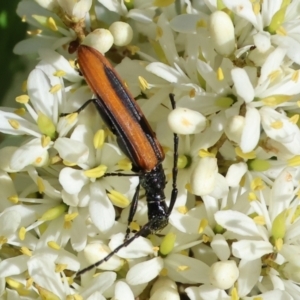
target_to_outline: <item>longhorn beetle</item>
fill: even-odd
[[[91,101],[95,106],[103,120],[111,131],[116,135],[118,144],[123,152],[130,158],[133,166],[132,170],[139,176],[140,180],[133,198],[130,209],[128,220],[129,225],[132,221],[137,208],[140,186],[144,187],[148,210],[148,222],[137,232],[130,238],[128,238],[129,231],[128,227],[124,243],[117,247],[103,259],[77,272],[76,277],[108,260],[121,249],[140,236],[146,236],[150,234],[161,230],[168,224],[168,220],[176,201],[178,192],[176,182],[178,170],[177,168],[178,154],[178,136],[174,133],[174,162],[172,174],[173,178],[173,184],[169,208],[165,202],[165,196],[164,191],[166,180],[162,164],[164,157],[163,150],[147,120],[131,94],[107,59],[99,52],[93,48],[85,45],[78,46],[78,63],[82,74],[96,97],[87,101],[77,111],[78,113],[84,109]],[[175,107],[174,95],[170,94],[170,99],[173,110]],[[119,173],[111,173],[104,176],[123,176]],[[130,174],[122,174],[125,176],[133,176]]]

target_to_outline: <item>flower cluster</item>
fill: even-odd
[[[299,71],[300,59],[300,0],[222,0],[218,1],[132,0],[48,0],[21,1],[16,12],[32,26],[30,37],[15,46],[15,54],[38,54],[39,61],[24,85],[24,94],[15,99],[21,105],[19,109],[0,108],[0,131],[8,136],[0,151],[0,254],[0,299],[127,299],[163,299],[178,300],[182,293],[194,300],[221,299],[298,299],[300,292],[300,208],[299,204],[300,156],[299,103],[300,87]],[[174,132],[179,136],[177,188],[178,196],[167,225],[162,231],[146,237],[139,237],[97,267],[76,278],[78,271],[104,258],[123,243],[127,227],[134,233],[148,222],[145,192],[140,190],[140,198],[133,222],[128,224],[130,205],[139,185],[139,176],[132,171],[132,161],[119,149],[117,137],[108,128],[93,105],[80,109],[87,100],[93,98],[93,93],[81,75],[76,60],[76,50],[80,44],[86,44],[105,54],[131,92],[155,132],[165,154],[163,165],[167,181],[164,193],[169,206],[173,185]],[[173,111],[169,98],[172,92],[177,105]],[[105,176],[109,173],[123,173],[130,176]]]

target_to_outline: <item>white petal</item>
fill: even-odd
[[[95,243],[90,243],[85,247],[84,251],[84,255],[89,265],[93,264],[101,260],[111,253],[111,249],[107,246],[106,245],[99,242],[93,242]],[[107,262],[104,262],[97,267],[98,268],[104,270],[115,270],[121,267],[122,265],[122,261],[117,255],[113,255]]]
[[[197,259],[188,257],[184,255],[178,254],[169,254],[165,259],[165,267],[168,271],[168,277],[177,282],[186,283],[209,283],[209,273],[210,269],[208,265],[201,261]]]
[[[62,186],[66,192],[72,195],[80,192],[83,186],[89,182],[89,179],[84,175],[83,171],[67,167],[63,169],[62,169],[59,175],[59,181]]]
[[[227,300],[231,300],[232,298],[225,291],[212,286],[213,285],[209,285],[203,284],[205,285],[200,286],[197,291],[197,296],[200,298],[193,298],[191,299],[200,300],[210,300],[214,299]],[[186,290],[188,294],[189,295],[193,295],[192,292],[193,292],[192,288],[187,288]]]
[[[247,258],[240,260],[239,267],[239,277],[237,281],[240,298],[241,297],[248,295],[253,288],[257,282],[259,278],[261,272],[262,264],[261,259],[253,260],[248,260],[248,258]]]
[[[170,26],[174,31],[182,33],[197,33],[197,29],[199,22],[203,20],[203,16],[201,16],[197,14],[182,14],[175,16],[170,22]]]
[[[254,260],[260,258],[266,254],[270,253],[274,250],[272,246],[269,242],[265,241],[261,241],[241,240],[242,241],[235,242],[233,243],[232,248],[232,253],[238,258],[246,258],[249,260]]]
[[[115,220],[115,210],[111,202],[104,191],[99,182],[96,182],[90,185],[91,197],[89,206],[89,210],[91,218],[95,226],[102,232],[109,230],[114,224]]]
[[[264,298],[262,299],[265,300],[275,300],[273,299],[280,300],[292,300],[297,299],[299,294],[299,290],[297,290],[296,295],[296,297],[293,297],[292,298],[290,290],[289,292],[282,290],[279,289],[277,285],[273,285],[276,287],[276,290],[269,291],[261,294],[259,295]]]
[[[0,167],[0,199],[7,199],[7,198],[12,196],[13,195],[17,195],[17,192],[15,188],[15,180],[12,180],[11,176],[6,173],[6,171],[2,171]],[[11,205],[10,201],[1,201],[0,204],[0,210],[3,211],[8,207],[11,207],[12,203]],[[13,210],[15,209],[14,207]],[[1,154],[1,150],[0,152]]]
[[[219,93],[223,95],[223,94],[227,92],[230,93],[229,87],[225,81],[226,80],[218,80],[215,71],[210,64],[207,63],[199,59],[197,61],[197,69],[200,74],[204,79],[206,81],[206,85],[208,85],[215,93]]]
[[[138,264],[132,267],[129,271],[126,276],[126,281],[131,285],[135,285],[149,282],[157,276],[164,266],[163,259],[159,257],[157,257],[152,259]]]
[[[55,98],[54,94],[50,92],[51,86],[49,77],[40,69],[37,68],[30,72],[27,83],[28,94],[31,102],[34,108],[37,113],[41,112],[47,116],[52,119]],[[57,120],[52,120],[55,121]]]
[[[73,221],[71,229],[71,235],[70,233],[71,239],[71,244],[73,249],[78,252],[82,251],[86,245],[87,240],[87,236],[88,230],[85,222],[81,215],[78,215],[74,221]]]
[[[181,82],[188,83],[189,81],[189,79],[185,76],[184,76],[175,69],[170,67],[169,66],[162,63],[156,62],[154,63],[150,63],[146,68],[146,70],[162,78],[171,83],[176,83]]]
[[[241,116],[233,116],[228,119],[225,129],[225,132],[228,138],[236,143],[240,144],[241,139],[245,124],[245,117]]]
[[[258,81],[259,85],[257,87],[258,91],[260,86],[263,82],[271,80],[269,78],[269,77],[271,73],[276,71],[281,68],[284,59],[286,54],[286,49],[282,47],[276,47],[273,52],[268,55],[261,69],[261,73]],[[267,96],[263,94],[264,93],[260,94],[260,97],[265,97]]]
[[[230,166],[227,172],[226,177],[227,182],[230,187],[235,187],[239,186],[241,178],[242,178],[247,171],[248,169],[247,164],[243,162],[239,162],[241,163],[234,164]]]
[[[91,280],[91,278],[80,291],[80,296],[81,294],[82,299],[86,299],[90,296],[96,292],[102,293],[109,289],[111,285],[115,282],[117,274],[113,272],[103,272],[96,277]]]
[[[40,36],[33,38],[26,39],[19,42],[14,46],[13,51],[16,54],[20,55],[29,54],[33,54],[33,52],[36,56],[36,49],[47,48],[51,48],[54,43],[56,42],[57,38],[58,37],[52,37],[48,35],[46,36]]]
[[[290,203],[294,197],[293,194],[294,187],[294,183],[293,179],[296,171],[292,168],[285,168],[279,175],[275,180],[271,192],[271,197],[272,201],[270,203],[269,212],[272,220],[274,220],[276,216],[285,210],[289,209]]]
[[[245,124],[241,139],[240,147],[244,153],[247,153],[251,151],[256,147],[260,137],[260,115],[257,109],[247,106],[247,110],[245,118]]]
[[[7,134],[14,135],[23,135],[21,134],[31,135],[35,137],[41,137],[41,134],[39,129],[36,124],[34,124],[30,122],[24,118],[12,112],[11,113],[12,109],[4,108],[3,107],[1,111],[0,109],[0,131]],[[11,126],[10,121],[16,121],[18,125],[18,126],[14,128]]]
[[[59,153],[60,157],[68,162],[75,163],[77,164],[86,162],[88,158],[89,154],[89,148],[84,144],[75,140],[74,140],[67,138],[58,138],[55,142],[54,147]]]
[[[73,68],[68,60],[63,56],[54,51],[49,47],[43,46],[45,47],[39,47],[35,49],[39,49],[39,56],[45,61],[52,65],[57,70],[61,70],[65,71],[65,73],[64,78],[71,82],[77,82],[82,80],[82,76]]]
[[[232,78],[234,82],[234,86],[237,93],[246,103],[253,101],[255,95],[254,94],[254,90],[249,78],[245,70],[240,68],[234,68],[231,72]]]
[[[159,43],[161,48],[164,52],[164,56],[166,57],[168,64],[172,66],[175,65],[179,63],[179,58],[177,50],[175,44],[175,40],[173,32],[171,28],[170,27],[168,18],[167,18],[166,14],[163,13],[159,15],[157,22],[157,26],[161,29],[161,33],[158,39],[158,43]]]
[[[1,261],[0,264],[0,271],[1,277],[7,277],[15,275],[20,274],[27,270],[27,263],[29,259],[29,257],[25,255],[21,255],[11,258],[7,258]]]
[[[133,258],[145,257],[154,253],[153,246],[153,245],[150,240],[147,239],[142,237],[138,237],[140,238],[137,238],[131,243],[127,246],[118,251],[118,256],[126,259]],[[119,234],[114,235],[111,240],[109,244],[109,247],[113,250],[119,246],[124,243],[125,234],[121,233],[117,233]]]
[[[0,235],[4,237],[8,237],[16,232],[21,222],[21,215],[16,211],[11,210],[9,211],[4,211],[0,216]]]
[[[242,18],[247,20],[255,26],[257,25],[257,19],[253,10],[252,3],[247,0],[223,0],[223,2],[227,8],[228,8],[234,12],[234,14],[236,14]]]
[[[153,23],[153,19],[155,15],[155,11],[151,9],[137,9],[133,8],[128,12],[127,17],[132,19],[138,22],[147,24],[152,23]]]
[[[252,236],[256,237],[260,236],[256,225],[254,221],[249,217],[242,213],[235,211],[229,210],[225,210],[227,211],[219,211],[215,213],[215,219],[218,224],[230,231],[242,236]]]
[[[117,13],[118,15],[125,16],[127,13],[127,9],[124,3],[123,2],[107,0],[99,0],[100,3],[110,11]]]
[[[60,274],[55,272],[55,264],[52,256],[45,255],[39,254],[41,255],[36,255],[30,258],[28,262],[28,270],[30,277],[32,277],[35,283],[48,290],[51,291],[61,299],[65,298],[66,293],[65,290],[64,285],[60,277]]]
[[[223,175],[217,173],[214,187],[213,191],[209,194],[210,196],[215,198],[218,199],[222,198],[226,196],[227,196],[229,189],[227,182]]]
[[[15,151],[11,159],[10,166],[12,169],[16,170],[20,170],[29,165],[33,163],[40,158],[44,156],[44,152],[47,152],[47,149],[52,145],[50,144],[43,148],[42,143],[40,138],[36,138],[24,144]]]
[[[0,149],[0,169],[6,171],[6,172],[10,172],[12,173],[18,171],[16,170],[11,169],[10,162],[12,157],[14,153],[18,148],[18,147],[7,146]]]
[[[253,39],[254,43],[257,48],[259,52],[264,53],[270,49],[271,45],[270,35],[268,32],[264,31],[263,32],[259,32],[253,35]]]
[[[214,236],[212,242],[211,241],[211,246],[214,251],[220,260],[227,260],[230,256],[231,251],[230,250],[228,244],[223,235],[218,234]]]
[[[97,291],[95,292],[88,297],[87,300],[106,300],[106,298],[99,292]]]
[[[130,287],[126,283],[122,281],[118,281],[115,287],[115,298],[116,300],[119,299],[134,300],[135,298],[132,291],[131,291]]]
[[[262,125],[264,130],[268,136],[276,141],[281,143],[287,147],[293,154],[298,154],[300,151],[300,144],[299,140],[300,134],[299,129],[296,124],[292,123],[289,118],[273,109],[274,108],[266,107],[266,106],[260,109],[260,113],[262,120]]]

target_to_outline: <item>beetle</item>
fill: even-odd
[[[76,277],[97,266],[108,260],[121,249],[140,236],[147,236],[151,233],[158,232],[167,226],[169,217],[175,204],[178,192],[176,182],[178,170],[177,168],[178,154],[178,136],[174,133],[174,159],[172,175],[173,175],[173,183],[169,208],[165,202],[165,196],[164,191],[166,183],[166,179],[162,165],[164,158],[164,153],[160,144],[155,134],[131,93],[123,83],[120,77],[107,59],[102,54],[92,47],[83,44],[78,47],[77,54],[80,71],[96,97],[84,103],[76,112],[80,113],[88,104],[93,103],[106,125],[117,138],[117,142],[123,152],[131,161],[133,166],[132,169],[136,173],[140,180],[135,192],[131,205],[128,220],[128,225],[132,222],[135,213],[137,208],[140,186],[144,187],[148,211],[148,222],[137,232],[130,238],[128,238],[130,231],[128,226],[126,234],[124,243],[117,247],[103,259],[77,272]],[[174,95],[170,93],[170,99],[173,110],[175,107],[175,102]],[[104,176],[122,176],[123,173],[109,173]],[[126,176],[132,176],[132,174],[123,174]]]

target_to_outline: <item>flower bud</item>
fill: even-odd
[[[234,52],[235,48],[235,40],[234,27],[229,15],[222,11],[215,11],[210,17],[210,26],[209,30],[214,44],[215,50],[221,55],[228,57]]]
[[[102,28],[95,30],[87,35],[85,39],[83,40],[83,44],[90,46],[96,49],[103,54],[107,52],[111,47],[113,45],[114,39],[110,31]]]
[[[198,133],[204,130],[206,125],[206,118],[200,113],[196,111],[185,108],[178,107],[171,112],[168,117],[168,122],[170,127],[172,131],[178,134],[185,134],[185,135]]]
[[[180,300],[180,295],[179,297],[178,291],[172,288],[167,287],[163,287],[155,291],[154,293],[151,297],[150,300],[166,300],[164,299],[173,300]]]
[[[228,261],[223,261],[217,262],[212,265],[210,269],[210,276],[209,276],[211,284],[218,288],[223,290],[228,289],[233,286],[239,275],[239,271],[235,261],[230,260]]]
[[[86,246],[84,250],[84,255],[88,263],[89,264],[93,264],[107,256],[107,255],[111,253],[111,249],[106,245],[98,242],[96,243],[91,243]],[[119,269],[122,265],[122,261],[118,256],[114,255],[106,262],[102,262],[104,263],[99,266],[99,268],[106,270],[114,270]]]
[[[170,288],[177,289],[176,283],[172,280],[167,277],[158,277],[158,278],[153,285],[150,293],[151,297],[156,291],[162,288]]]
[[[215,186],[216,176],[218,172],[217,159],[212,157],[205,157],[200,159],[197,165],[193,171],[191,175],[191,186],[192,192],[196,195],[202,196],[207,195],[213,191]]]
[[[124,22],[117,21],[119,22],[114,22],[109,28],[109,30],[111,33],[114,39],[114,44],[117,46],[125,46],[129,44],[130,44],[131,41],[133,36],[133,31],[130,25]]]

